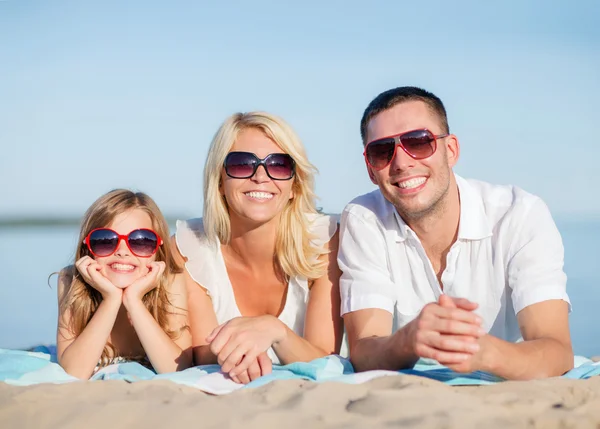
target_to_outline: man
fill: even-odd
[[[369,179],[380,189],[355,199],[343,210],[338,261],[343,273],[340,283],[343,315],[349,341],[351,361],[357,370],[410,368],[419,358],[432,358],[458,372],[486,371],[508,379],[529,379],[561,375],[573,367],[573,356],[568,323],[570,305],[566,290],[562,240],[547,207],[541,199],[514,186],[498,186],[459,177],[452,170],[460,155],[458,138],[449,132],[445,108],[439,98],[425,90],[413,87],[401,87],[381,93],[367,107],[360,122]]]

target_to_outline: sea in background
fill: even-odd
[[[72,260],[77,238],[78,227],[73,225],[43,226],[23,226],[0,227],[0,264],[2,276],[0,295],[0,348],[23,349],[34,345],[55,343],[57,313],[56,276],[48,279],[51,273],[58,271]],[[600,220],[560,220],[556,221],[562,234],[565,250],[565,270],[568,276],[568,291],[573,307],[570,322],[574,350],[576,354],[587,356],[600,355],[600,249]]]

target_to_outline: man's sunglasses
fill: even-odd
[[[224,163],[224,168],[227,175],[232,178],[239,179],[244,179],[252,177],[256,172],[258,167],[262,164],[268,176],[273,180],[289,180],[295,176],[295,162],[290,155],[282,153],[272,153],[268,155],[263,159],[258,158],[255,154],[248,152],[230,152],[226,157]]]
[[[106,228],[99,228],[91,231],[87,236],[83,242],[94,256],[99,257],[106,257],[114,254],[118,247],[121,240],[125,241],[129,249],[135,256],[142,257],[149,257],[156,253],[160,245],[162,245],[162,239],[153,231],[149,229],[137,229],[132,231],[126,235],[120,235],[113,230]]]
[[[388,166],[394,158],[398,145],[411,157],[416,160],[424,159],[433,155],[437,149],[436,139],[447,137],[449,134],[436,135],[427,129],[418,129],[395,135],[386,137],[369,142],[365,147],[364,155],[369,165],[376,170],[380,170]]]

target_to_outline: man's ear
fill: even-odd
[[[454,134],[450,134],[449,136],[445,138],[446,152],[447,162],[449,167],[452,168],[457,164],[460,154],[460,146],[459,142],[457,138]]]

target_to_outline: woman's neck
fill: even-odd
[[[260,271],[267,267],[272,267],[274,260],[278,226],[279,224],[279,216],[265,223],[259,224],[251,224],[245,221],[231,219],[231,237],[229,243],[222,245],[223,250],[231,257],[254,271]]]

